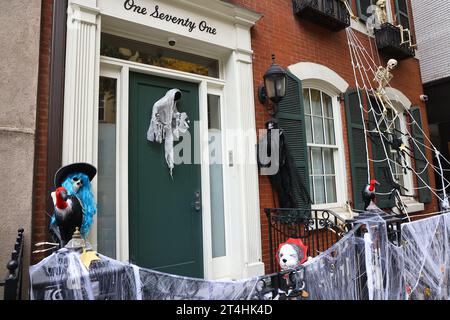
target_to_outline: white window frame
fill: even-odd
[[[331,145],[313,144],[307,143],[307,148],[312,147],[329,148],[334,150],[333,154],[335,170],[336,188],[336,194],[337,202],[321,204],[313,204],[312,209],[330,209],[340,210],[344,207],[347,200],[347,188],[340,188],[337,186],[347,185],[346,180],[346,171],[344,146],[343,135],[343,131],[341,111],[341,106],[338,100],[339,95],[325,83],[321,83],[317,81],[313,81],[303,80],[303,89],[307,89],[318,90],[326,94],[331,97],[334,121],[335,141],[335,146]],[[308,152],[308,161],[310,161],[309,156],[309,149]],[[340,169],[344,167],[344,171]],[[310,175],[307,179],[311,179]]]

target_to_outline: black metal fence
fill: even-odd
[[[347,220],[343,219],[333,212],[329,210],[315,210],[293,209],[269,208],[264,210],[268,220],[268,246],[269,250],[270,266],[269,273],[280,272],[276,259],[275,253],[279,245],[291,238],[299,238],[308,248],[308,255],[314,257],[325,251],[341,239],[347,233],[361,224],[355,219]],[[404,220],[404,215],[387,215],[382,217],[386,222],[388,238],[395,245],[401,245],[401,225]]]
[[[24,233],[24,229],[20,228],[18,232],[14,246],[14,248],[11,254],[11,259],[7,265],[8,273],[4,281],[0,282],[0,286],[4,286],[4,300],[18,300],[22,299],[22,281],[23,259]]]
[[[343,235],[349,231],[352,225],[335,214],[331,211],[325,210],[311,210],[295,209],[267,208],[265,212],[268,220],[270,272],[275,272],[279,271],[277,265],[275,254],[274,254],[279,245],[284,242],[289,238],[300,238],[308,248],[310,256],[315,257],[341,239]]]

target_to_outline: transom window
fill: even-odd
[[[210,77],[219,78],[219,61],[217,60],[191,54],[142,42],[124,38],[102,32],[101,37],[101,55],[134,62],[161,67]]]
[[[333,110],[332,98],[324,92],[314,89],[304,89],[303,93],[305,112],[305,121],[308,149],[311,196],[314,204],[324,204],[337,203],[336,184],[336,159],[338,148],[336,144],[335,121],[335,116]]]

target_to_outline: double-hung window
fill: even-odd
[[[396,14],[397,20],[397,24],[401,24],[405,29],[410,29],[410,20],[408,10],[408,1],[406,0],[396,0],[395,3]]]
[[[306,131],[307,141],[311,196],[314,204],[333,204],[338,202],[337,189],[337,176],[336,172],[338,152],[339,150],[336,140],[335,125],[336,116],[333,110],[333,106],[332,97],[324,92],[316,89],[304,89],[303,94],[305,113]]]

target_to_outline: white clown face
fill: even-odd
[[[278,254],[280,266],[281,266],[282,270],[294,269],[295,268],[299,265],[301,257],[299,257],[299,251],[295,249],[294,245],[288,244],[284,244],[281,248]]]

